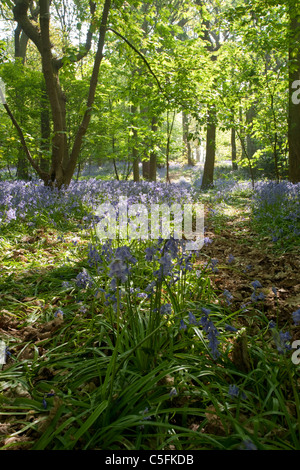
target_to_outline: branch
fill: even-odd
[[[14,19],[18,24],[27,36],[31,39],[38,49],[42,55],[42,45],[40,33],[38,27],[33,24],[29,19],[27,13],[31,3],[29,0],[15,0],[15,6],[13,9]]]
[[[41,178],[45,181],[49,180],[49,175],[45,172],[41,170],[32,157],[30,152],[27,146],[23,132],[18,123],[14,117],[9,107],[6,103],[3,103],[3,105],[12,122],[16,129],[19,135],[22,146],[25,152],[27,158],[32,166],[36,171]]]
[[[128,46],[134,50],[141,58],[146,65],[149,71],[154,78],[157,84],[160,91],[164,94],[164,91],[156,75],[153,71],[149,63],[143,54],[133,45],[121,34],[111,28],[108,28],[106,29],[112,32],[125,41]]]
[[[96,5],[93,1],[89,1],[90,7],[90,12],[92,16],[88,32],[87,31],[86,42],[84,48],[85,50],[77,53],[75,58],[70,59],[72,63],[74,63],[78,62],[82,59],[87,55],[91,48],[93,32],[93,24],[94,14],[96,10]],[[56,70],[58,70],[63,67],[65,56],[58,59],[53,59],[53,64]]]

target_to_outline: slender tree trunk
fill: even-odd
[[[142,154],[143,152],[142,159],[142,175],[144,180],[149,180],[150,178],[150,161],[149,150],[148,150],[150,145],[148,141],[145,139],[143,143],[143,149]],[[148,128],[149,124],[148,115],[149,112],[148,107],[143,107],[142,109],[141,107],[141,112],[142,118],[144,122],[144,127]]]
[[[243,113],[242,106],[239,106],[239,138],[242,143],[243,141],[242,150],[241,158],[243,161],[246,157],[247,146],[246,143],[245,131],[243,117]]]
[[[143,160],[142,165],[142,173],[143,177],[145,180],[149,180],[150,178],[150,161],[148,160]]]
[[[206,140],[206,155],[203,175],[201,189],[207,189],[213,185],[214,175],[215,156],[216,144],[216,124],[215,120],[216,116],[215,108],[216,107],[212,106],[209,111],[207,127]]]
[[[288,122],[288,133],[289,155],[289,181],[296,183],[300,182],[300,97],[300,49],[299,45],[300,41],[300,15],[296,16],[296,7],[294,10],[292,6],[290,8],[290,24],[291,34],[289,48],[289,61],[290,65],[289,76],[289,99]]]
[[[26,59],[26,54],[28,42],[28,38],[20,26],[19,24],[14,31],[15,57],[16,63],[20,60],[23,66],[24,66]],[[19,143],[17,153],[18,151],[17,162],[17,178],[23,180],[29,180],[29,165],[25,155],[23,147],[21,143]],[[23,103],[24,99],[18,90],[16,96],[17,118],[21,126],[25,123],[23,121],[24,111]]]
[[[247,112],[246,115],[246,122],[249,127],[247,128],[249,129],[247,133],[246,140],[246,147],[249,158],[252,158],[255,153],[258,149],[257,143],[253,137],[252,134],[252,126],[253,120],[255,116],[255,110],[254,106],[251,106]]]
[[[47,97],[44,80],[41,83],[41,113],[40,117],[41,131],[41,141],[40,148],[41,154],[39,166],[44,171],[49,171],[49,165],[47,156],[50,154],[50,146],[51,132],[50,119],[50,115]]]
[[[86,110],[74,140],[73,146],[70,152],[68,147],[66,117],[66,99],[59,82],[59,70],[64,64],[64,58],[56,59],[52,53],[52,45],[50,37],[50,0],[39,0],[38,4],[39,24],[39,29],[34,21],[28,17],[28,10],[31,3],[27,0],[19,0],[14,2],[13,13],[18,25],[35,44],[41,56],[43,73],[52,116],[53,126],[52,149],[51,147],[52,158],[50,174],[46,174],[32,158],[21,129],[8,107],[4,106],[22,139],[22,145],[31,164],[46,184],[50,184],[59,188],[69,185],[76,167],[84,136],[87,130],[91,117],[101,61],[103,57],[103,51],[109,11],[111,6],[111,0],[105,0],[103,7],[97,46],[88,94]],[[74,63],[80,61],[90,50],[95,21],[96,2],[89,1],[90,10],[92,19],[88,32],[84,52],[80,51],[74,59]]]
[[[135,126],[133,126],[132,131],[133,134],[132,139],[132,150],[133,170],[133,175],[135,183],[140,181],[139,168],[139,162],[137,144],[138,134],[137,130]],[[133,105],[131,105],[131,109],[130,110],[134,120],[134,118],[137,112],[137,107]]]
[[[232,168],[233,170],[237,170],[238,168],[237,162],[237,158],[236,139],[236,133],[235,128],[232,128],[231,131],[231,152]]]
[[[193,162],[192,156],[191,147],[189,139],[189,120],[187,114],[184,112],[182,112],[182,127],[183,133],[184,153],[184,157],[187,159],[188,165],[194,165],[194,160]]]
[[[133,161],[133,175],[135,183],[140,181],[139,167],[139,164],[138,151],[136,147],[133,147],[132,151]]]
[[[150,154],[149,176],[150,181],[156,181],[157,165],[157,155],[156,151],[152,149],[151,153]],[[151,124],[151,129],[153,133],[156,133],[158,128],[157,123],[157,118],[153,116]],[[154,147],[154,145],[151,146]]]
[[[83,138],[86,133],[91,118],[92,106],[93,106],[98,79],[100,67],[103,57],[103,51],[108,18],[111,2],[111,0],[105,0],[102,14],[97,49],[91,78],[87,103],[87,108],[76,136],[66,171],[65,180],[67,186],[70,182],[74,172],[81,147]]]
[[[170,175],[169,170],[169,161],[170,151],[171,137],[174,123],[175,119],[175,110],[173,114],[172,122],[170,124],[169,114],[169,110],[167,113],[167,135],[166,154],[166,181],[167,183],[171,183]]]

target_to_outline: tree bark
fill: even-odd
[[[300,85],[300,50],[299,46],[300,38],[300,25],[299,14],[297,17],[294,9],[290,6],[290,31],[291,29],[289,48],[289,62],[290,66],[289,73],[289,99],[288,122],[288,133],[289,155],[289,171],[288,175],[289,179],[292,183],[296,183],[300,182],[300,106],[299,91]]]
[[[145,180],[149,180],[150,178],[150,161],[148,160],[143,160],[142,165],[142,173],[143,177]]]
[[[233,170],[237,170],[238,168],[237,162],[237,158],[236,139],[236,133],[235,128],[232,128],[231,131],[231,152],[232,168]]]
[[[24,66],[26,58],[26,54],[28,42],[28,38],[27,36],[18,24],[14,32],[15,58],[16,63],[19,59],[23,66]],[[25,180],[29,180],[29,166],[24,149],[21,143],[18,144],[17,168],[16,175],[18,179]],[[17,118],[21,126],[23,123],[23,113],[24,115],[23,99],[22,95],[17,91],[16,97]]]
[[[246,139],[246,143],[247,153],[250,159],[251,158],[252,158],[254,154],[255,154],[259,147],[257,142],[253,135],[252,129],[253,125],[253,120],[255,116],[255,108],[253,104],[248,110],[246,113],[246,122],[249,127],[250,127],[247,133]]]
[[[39,164],[41,169],[47,172],[49,171],[49,165],[48,160],[46,156],[50,153],[51,128],[50,121],[50,115],[48,102],[44,80],[41,83],[41,113],[40,117],[41,133],[41,138],[40,149],[41,155]]]
[[[157,154],[155,150],[153,148],[155,139],[153,139],[152,149],[150,155],[149,175],[150,182],[151,181],[156,181],[157,165]],[[152,133],[156,133],[158,128],[157,123],[157,119],[156,117],[152,117],[151,127]]]
[[[39,0],[39,28],[28,18],[28,11],[31,2],[27,0],[16,0],[13,12],[18,25],[35,44],[41,56],[43,73],[52,116],[53,126],[51,168],[49,174],[45,174],[35,162],[33,166],[45,183],[50,184],[59,188],[69,185],[75,170],[83,139],[90,121],[99,73],[100,66],[103,56],[103,50],[108,17],[111,5],[111,0],[105,0],[101,19],[97,49],[90,84],[87,101],[87,108],[75,138],[71,153],[68,148],[66,118],[66,98],[61,88],[59,80],[59,71],[65,60],[53,58],[50,36],[50,0]],[[88,51],[91,47],[92,23],[87,34],[86,49],[84,53],[78,53],[74,61],[80,60]],[[93,18],[96,8],[96,4],[90,0],[90,10]],[[33,160],[29,158],[31,152],[27,151],[26,155],[31,164]],[[19,135],[21,130],[17,128]]]
[[[184,152],[184,157],[187,158],[188,165],[194,165],[194,163],[192,157],[191,147],[189,139],[189,120],[187,114],[184,112],[182,112],[182,128],[183,132]]]
[[[111,0],[105,0],[101,21],[96,55],[94,62],[93,70],[90,82],[89,92],[87,102],[87,109],[84,115],[75,139],[66,171],[65,180],[65,184],[69,185],[74,172],[81,147],[83,138],[86,133],[91,118],[92,108],[94,101],[96,89],[98,81],[99,71],[103,56],[103,51],[109,11],[110,12]]]
[[[135,183],[140,181],[139,170],[139,162],[137,144],[138,134],[137,130],[135,126],[133,126],[132,129],[133,136],[132,137],[132,149],[133,169],[133,175]],[[130,111],[134,121],[134,117],[137,112],[137,107],[133,105],[131,105]]]
[[[213,105],[209,110],[206,137],[206,156],[205,160],[203,176],[202,180],[201,189],[207,189],[213,186],[214,174],[215,157],[216,143],[216,123],[215,121],[216,117],[216,113],[215,108]]]

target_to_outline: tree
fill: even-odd
[[[206,153],[203,176],[202,178],[201,189],[207,189],[213,185],[214,172],[216,148],[216,133],[217,125],[216,120],[217,116],[215,104],[213,102],[208,104],[207,109],[207,120],[206,143]],[[217,2],[215,5],[213,1],[213,4],[207,6],[212,8],[213,12],[210,20],[206,19],[205,24],[206,28],[204,34],[205,39],[207,42],[207,49],[211,55],[211,61],[214,63],[217,59],[216,53],[218,52],[221,46],[220,40],[221,36],[220,30],[215,30],[215,25],[212,18],[219,13],[219,6]],[[217,82],[213,81],[212,84],[212,88],[215,88]]]
[[[85,45],[76,54],[66,55],[59,58],[55,57],[50,35],[51,5],[51,0],[39,0],[37,7],[38,9],[39,27],[29,15],[29,8],[32,3],[28,0],[14,0],[13,14],[18,26],[35,45],[41,57],[42,69],[46,87],[46,91],[50,106],[53,125],[53,135],[51,145],[51,167],[49,172],[42,170],[37,161],[33,159],[28,148],[21,128],[6,104],[5,108],[12,120],[18,132],[28,160],[46,185],[50,184],[59,188],[69,185],[75,169],[84,137],[91,119],[92,110],[98,79],[100,66],[103,56],[103,51],[109,13],[111,6],[111,0],[105,0],[98,30],[98,40],[90,82],[85,112],[74,139],[72,147],[68,146],[67,135],[66,112],[66,97],[62,89],[59,78],[59,71],[68,63],[73,63],[77,62],[87,55],[91,48],[93,32],[97,24],[97,19],[96,15],[98,4],[92,1],[88,1],[91,17]]]

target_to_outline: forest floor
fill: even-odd
[[[72,269],[68,264],[69,257],[75,258],[73,248],[86,247],[90,242],[87,234],[73,230],[62,234],[50,227],[42,227],[33,230],[31,234],[11,234],[7,238],[2,250],[0,263],[2,267],[0,301],[0,336],[7,338],[10,345],[10,354],[18,357],[18,361],[29,360],[47,353],[47,345],[59,332],[64,326],[64,320],[59,315],[53,318],[53,312],[62,307],[80,315],[79,304],[75,305],[73,296],[61,291],[62,280],[74,279],[84,265],[79,253],[78,257]],[[253,305],[251,282],[258,280],[261,284],[265,298],[263,302],[259,302],[259,308],[269,320],[278,321],[279,327],[289,325],[293,340],[300,338],[300,332],[292,323],[291,313],[300,306],[300,283],[299,278],[300,256],[297,247],[288,252],[275,250],[268,237],[263,238],[253,230],[248,198],[236,196],[233,202],[227,204],[223,211],[217,210],[212,205],[206,204],[205,235],[211,240],[201,249],[201,255],[194,268],[214,258],[216,269],[211,275],[211,281],[213,288],[218,295],[220,303],[224,302],[223,291],[227,290],[232,294],[231,305],[232,311],[245,310],[244,318],[240,318],[240,322],[255,329],[255,325],[247,315],[247,305]],[[19,431],[24,428],[24,421],[10,413],[8,408],[8,412],[2,416],[0,427],[0,446],[4,448],[23,449],[32,446],[31,424],[34,414],[27,413],[24,419],[28,421],[28,433]],[[30,396],[26,390],[19,385],[8,389],[4,386],[2,390],[7,398],[25,398]],[[39,377],[30,376],[33,383],[49,379],[46,368],[39,371]],[[10,366],[13,359],[8,356],[7,364],[4,365],[3,370]]]
[[[274,249],[269,237],[261,237],[252,227],[250,213],[247,209],[247,202],[239,200],[226,214],[216,215],[209,215],[206,224],[206,235],[212,239],[212,243],[203,248],[205,253],[212,258],[218,259],[220,268],[214,276],[213,281],[216,289],[222,291],[226,288],[233,296],[233,307],[237,310],[243,305],[251,303],[251,281],[256,280],[260,281],[265,298],[263,307],[263,311],[270,320],[274,320],[278,317],[280,327],[291,322],[291,309],[300,307],[300,285],[299,274],[300,262],[299,247],[294,247],[291,251],[287,252]],[[233,261],[228,264],[228,257],[234,257]],[[272,291],[273,286],[277,290],[277,295]]]

